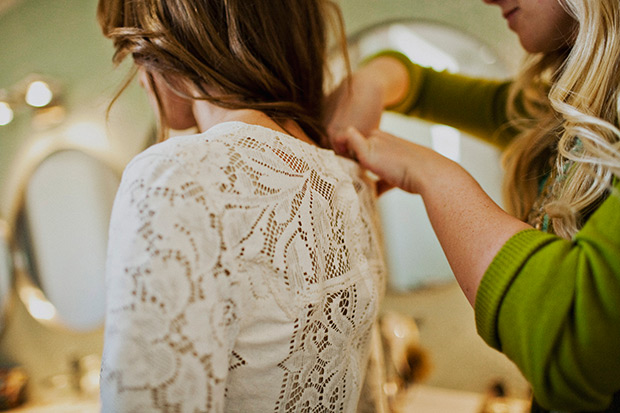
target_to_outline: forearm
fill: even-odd
[[[370,88],[381,102],[383,109],[397,104],[405,98],[410,87],[410,78],[407,67],[399,60],[387,54],[384,54],[372,59],[358,70],[353,77],[353,81],[357,82],[365,88]]]
[[[508,239],[518,232],[532,227],[504,212],[482,189],[476,181],[459,165],[445,158],[430,153],[433,163],[432,167],[416,166],[429,171],[429,176],[422,178],[419,192],[423,199],[430,221],[444,251],[456,278],[469,301],[473,306],[480,281],[493,259]]]
[[[384,76],[395,76],[393,71],[398,70],[400,78],[392,78],[392,83],[383,86],[384,90],[392,89],[391,100],[384,107],[390,110],[411,115],[433,122],[451,126],[478,137],[500,147],[505,147],[518,131],[509,127],[507,112],[507,104],[510,86],[510,82],[471,77],[446,71],[438,71],[412,63],[404,54],[388,50],[379,53],[369,64],[373,64],[376,59],[379,68],[368,81],[385,81]],[[384,65],[392,64],[393,68],[379,66],[379,60],[385,58]]]
[[[343,135],[346,153],[353,153],[362,165],[381,178],[378,184],[382,187],[396,186],[408,192],[421,195],[423,199],[429,218],[454,273],[469,301],[473,305],[480,280],[495,256],[510,237],[520,231],[532,227],[502,211],[482,189],[470,174],[458,164],[427,147],[416,144],[378,130],[373,131],[366,137],[351,127]]]

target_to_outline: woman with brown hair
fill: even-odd
[[[369,341],[385,277],[374,212],[374,193],[356,164],[318,146],[324,134],[321,122],[328,19],[337,8],[330,0],[294,0],[266,2],[262,0],[99,0],[98,18],[105,35],[113,40],[117,64],[130,54],[159,119],[162,141],[135,157],[125,170],[112,213],[106,274],[107,310],[101,378],[102,407],[105,412],[142,411],[232,411],[237,412],[356,411],[369,353]],[[167,138],[168,129],[198,128],[197,134]]]

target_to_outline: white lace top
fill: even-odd
[[[368,358],[370,334],[383,292],[385,272],[380,245],[372,191],[355,163],[272,130],[239,122],[223,123],[202,134],[172,138],[141,153],[126,167],[112,213],[106,274],[107,304],[104,351],[101,375],[101,396],[103,412],[349,412],[356,411]]]

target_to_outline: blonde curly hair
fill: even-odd
[[[523,69],[513,86],[508,111],[513,123],[523,131],[508,149],[504,158],[506,169],[505,199],[511,212],[526,221],[540,196],[539,181],[550,172],[556,179],[549,198],[540,205],[541,211],[549,217],[554,233],[565,238],[571,238],[581,227],[588,216],[612,190],[613,176],[620,177],[620,133],[619,126],[620,90],[620,2],[616,0],[557,0],[578,23],[573,43],[565,48],[549,53],[529,56]]]

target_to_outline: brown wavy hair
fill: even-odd
[[[326,55],[329,43],[335,40],[340,45],[346,61],[346,44],[341,12],[337,5],[330,0],[99,0],[97,18],[105,36],[113,40],[115,51],[113,62],[119,64],[130,54],[136,65],[143,67],[150,73],[158,73],[169,87],[182,97],[207,100],[219,106],[231,109],[254,109],[264,112],[275,121],[294,120],[313,141],[320,143],[325,134],[321,119],[323,113],[325,78],[327,71]],[[159,103],[160,131],[166,134],[168,129],[163,106]],[[130,83],[132,75],[120,92]]]

